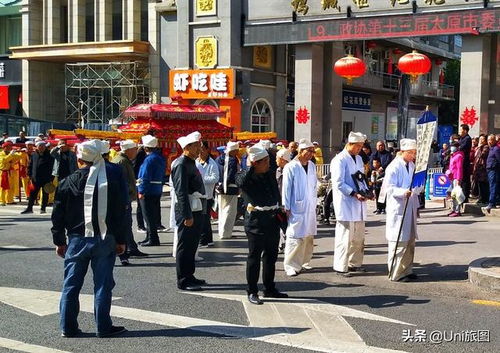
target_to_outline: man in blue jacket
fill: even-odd
[[[495,135],[492,134],[488,136],[489,153],[487,159],[486,166],[488,177],[489,184],[490,188],[490,193],[489,202],[486,209],[489,213],[492,208],[495,208],[500,199],[500,148],[496,139]]]
[[[156,149],[158,145],[158,139],[151,135],[147,135],[142,137],[143,146],[147,155],[139,170],[138,181],[138,197],[141,207],[146,225],[147,234],[145,240],[139,244],[142,246],[159,246],[160,244],[158,233],[159,218],[158,209],[160,205],[163,183],[163,178],[166,167],[165,159],[161,156],[160,152]]]

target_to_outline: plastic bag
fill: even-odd
[[[465,195],[460,185],[455,185],[452,190],[451,193],[451,197],[456,200],[457,200],[458,203],[461,204],[465,201]]]

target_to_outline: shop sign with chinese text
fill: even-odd
[[[169,80],[170,96],[180,96],[184,99],[232,99],[235,95],[235,73],[233,69],[220,69],[210,70],[171,70],[169,74]]]

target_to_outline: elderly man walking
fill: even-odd
[[[415,168],[415,163],[417,144],[415,140],[409,139],[403,139],[400,141],[401,153],[388,167],[386,171],[383,188],[387,191],[387,207],[386,238],[388,241],[388,265],[391,281],[396,281],[407,282],[417,278],[413,271],[413,263],[417,233],[416,227],[419,202],[418,196],[420,192],[416,190],[411,190],[412,178]],[[406,214],[404,215],[405,203],[408,203],[406,209]],[[399,229],[401,229],[401,233],[398,244]]]
[[[90,263],[93,272],[94,292],[94,316],[97,328],[97,337],[107,337],[116,335],[125,331],[125,327],[113,325],[110,315],[112,292],[114,286],[113,271],[116,255],[125,252],[125,236],[123,216],[126,212],[127,198],[123,175],[120,168],[114,168],[110,165],[106,165],[101,155],[102,143],[98,140],[91,140],[78,145],[77,157],[83,167],[61,181],[57,189],[52,217],[52,233],[57,255],[64,258],[64,280],[60,304],[60,326],[63,337],[74,337],[81,334],[77,320],[79,312],[79,295]]]
[[[371,196],[368,191],[363,161],[359,154],[366,139],[365,135],[359,132],[351,132],[344,150],[337,155],[331,163],[332,197],[336,214],[335,247],[333,269],[341,276],[350,277],[352,272],[363,271],[362,267],[364,252],[364,238],[366,214],[367,209],[366,202]]]
[[[314,155],[314,145],[308,140],[302,139],[299,143],[297,157],[285,166],[283,170],[282,202],[288,217],[288,226],[286,232],[286,236],[284,266],[285,271],[288,276],[296,276],[304,269],[311,269],[309,263],[313,255],[314,237],[317,232],[316,210],[317,196],[316,190],[317,180],[315,165],[311,161]]]

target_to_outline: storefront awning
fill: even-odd
[[[149,53],[149,43],[142,41],[119,40],[121,41],[90,42],[78,43],[67,43],[47,45],[39,45],[12,47],[10,48],[12,52],[10,58],[15,59],[21,59],[39,61],[64,62],[64,63],[75,62],[86,62],[93,61],[100,62],[134,60],[147,60]]]

